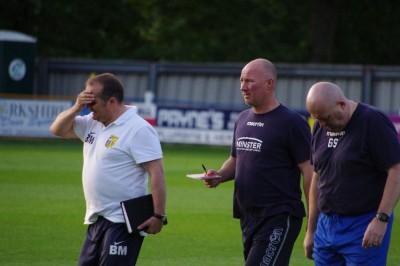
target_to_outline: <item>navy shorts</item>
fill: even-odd
[[[274,265],[284,266],[289,265],[290,259],[294,244],[301,230],[303,219],[302,217],[297,217],[287,214],[281,214],[270,217],[251,217],[251,215],[245,215],[240,218],[241,223],[243,243],[245,263],[246,266],[261,265],[261,266]]]
[[[114,223],[100,216],[94,224],[89,225],[80,255],[78,265],[81,266],[116,266],[120,265],[122,266],[135,265],[143,242],[144,237],[137,234],[129,234],[124,223]]]
[[[374,211],[362,215],[352,216],[346,216],[337,214],[327,215],[322,213],[319,215],[317,229],[314,235],[314,261],[317,266],[327,265],[338,266],[345,265],[349,266],[353,265],[374,266],[385,266],[389,247],[393,217],[392,213],[381,246],[364,249],[362,246],[362,241],[365,232],[370,222],[374,219],[376,212]]]

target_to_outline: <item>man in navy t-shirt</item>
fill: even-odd
[[[314,83],[307,96],[306,106],[311,116],[317,120],[313,131],[311,160],[314,170],[310,193],[308,230],[304,242],[306,256],[315,261],[315,265],[385,265],[388,251],[393,220],[393,210],[398,200],[400,193],[400,146],[396,131],[392,123],[385,114],[371,106],[346,99],[340,88],[335,84],[327,82]]]
[[[230,157],[221,167],[219,171],[209,170],[208,175],[219,174],[222,178],[205,181],[208,187],[215,187],[221,183],[230,180],[235,179],[234,202],[234,218],[240,218],[242,233],[245,261],[246,265],[289,265],[290,257],[294,243],[297,238],[301,228],[305,210],[302,200],[301,181],[301,173],[304,177],[303,182],[304,191],[307,199],[312,172],[310,161],[310,148],[311,132],[308,124],[303,117],[279,103],[275,96],[275,88],[277,76],[275,66],[269,61],[265,59],[257,59],[248,63],[242,70],[240,80],[242,93],[244,100],[251,108],[242,112],[236,121]]]

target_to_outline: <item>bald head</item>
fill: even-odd
[[[320,82],[313,85],[310,89],[307,96],[306,103],[306,107],[308,111],[313,118],[317,119],[322,126],[326,126],[333,131],[337,131],[342,129],[346,125],[350,118],[357,104],[352,101],[347,99],[344,95],[343,91],[335,84],[328,82]]]
[[[342,90],[335,84],[328,82],[320,82],[313,85],[310,89],[307,96],[306,102],[307,110],[309,111],[313,109],[319,109],[323,106],[328,107],[332,107],[340,101],[345,101],[346,99]]]
[[[253,112],[258,114],[265,113],[279,106],[279,103],[275,97],[275,88],[277,75],[275,65],[274,67],[273,63],[265,59],[259,58],[248,62],[242,69],[240,79],[242,96],[246,104],[252,107]]]
[[[273,63],[266,59],[260,58],[259,58],[249,62],[243,69],[242,72],[244,71],[245,72],[250,70],[254,71],[258,71],[268,78],[272,78],[275,82],[277,78],[277,72],[275,67]]]

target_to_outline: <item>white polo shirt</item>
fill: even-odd
[[[162,158],[162,152],[160,142],[157,133],[153,127],[136,113],[136,107],[127,106],[128,110],[124,113],[115,121],[106,127],[101,123],[92,119],[92,114],[84,116],[76,116],[74,124],[74,130],[76,134],[84,143],[83,153],[84,159],[82,178],[86,207],[85,224],[92,224],[97,220],[98,216],[102,216],[113,222],[119,223],[124,221],[120,204],[121,201],[141,196],[147,194],[148,188],[148,173],[138,164]]]

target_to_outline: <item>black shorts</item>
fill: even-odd
[[[111,265],[115,266],[120,265],[122,266],[135,265],[141,248],[144,237],[137,234],[129,234],[124,223],[114,223],[100,216],[94,224],[89,225],[80,255],[78,266],[102,266]]]
[[[281,214],[271,217],[252,217],[249,215],[245,215],[240,218],[242,233],[244,253],[245,263],[246,266],[259,265],[278,265],[280,266],[289,265],[290,258],[294,244],[301,230],[303,219],[302,217],[295,217],[288,214]]]

